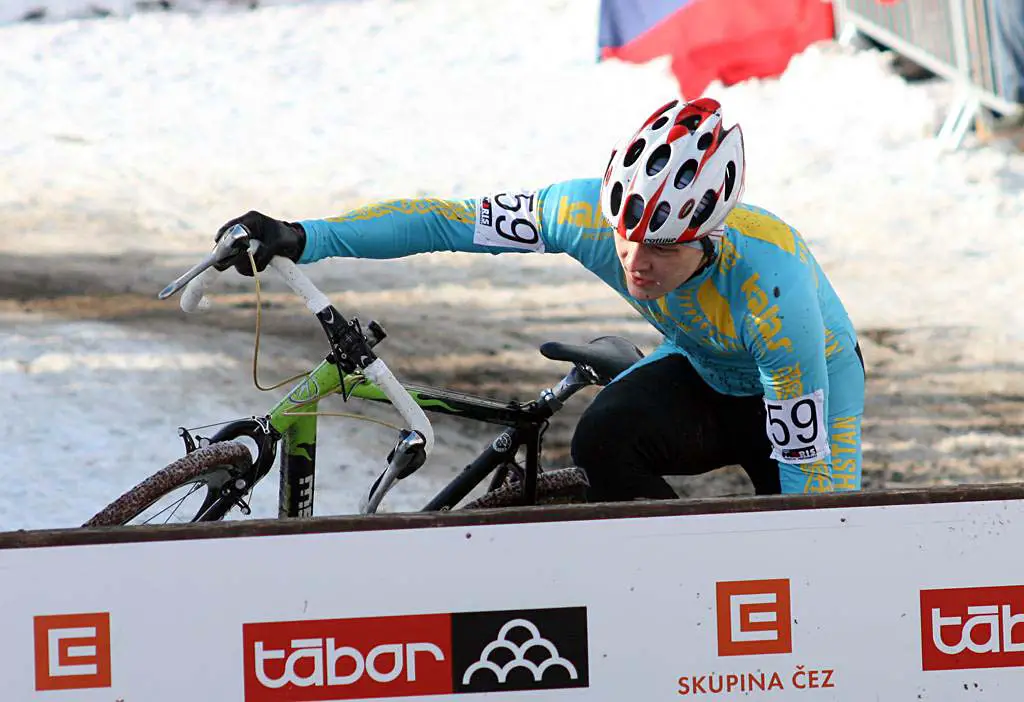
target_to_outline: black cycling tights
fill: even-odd
[[[780,494],[778,462],[770,458],[772,448],[766,435],[764,402],[761,396],[734,397],[718,393],[702,380],[685,356],[672,355],[639,367],[601,390],[583,414],[574,433],[571,450],[574,463],[587,472],[591,485],[588,498],[593,501],[631,500],[637,498],[668,499],[679,497],[661,475],[697,475],[728,465],[740,464],[749,476],[757,494]]]

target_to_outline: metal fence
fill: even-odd
[[[953,147],[958,147],[982,106],[1001,113],[1013,113],[1018,106],[1006,97],[1006,93],[1000,84],[992,45],[993,3],[999,0],[899,0],[882,4],[877,0],[834,0],[837,34],[841,42],[847,43],[858,33],[865,35],[903,55],[954,84],[957,89],[957,98],[937,135],[940,141]]]

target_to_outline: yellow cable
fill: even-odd
[[[258,377],[258,360],[261,331],[261,290],[259,277],[253,255],[251,251],[247,251],[254,277],[256,294],[256,323],[255,340],[253,362],[252,366],[254,386],[261,391],[268,391],[273,390],[307,376],[306,373],[299,374],[268,387],[263,387],[260,383]]]
[[[264,387],[260,384],[258,377],[258,361],[261,331],[261,290],[259,278],[254,259],[251,251],[247,251],[252,269],[256,293],[256,325],[254,351],[252,368],[254,385],[261,391],[270,391],[297,380],[308,377],[308,373],[302,373],[286,379],[272,386]],[[299,412],[294,411],[282,413],[287,416],[324,416],[352,418],[378,424],[401,432],[401,427],[387,422],[356,413],[338,412]]]
[[[336,412],[296,412],[295,411],[282,413],[287,416],[319,416],[344,417],[357,419],[381,425],[400,432],[402,428],[394,424],[359,414],[354,413]]]

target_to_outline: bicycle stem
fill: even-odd
[[[362,369],[367,378],[382,390],[412,429],[420,434],[425,442],[425,452],[429,455],[434,445],[434,433],[428,418],[383,361],[372,352],[365,337],[354,324],[346,321],[333,307],[325,295],[300,271],[295,263],[285,257],[274,257],[270,264],[293,290],[303,298],[308,309],[315,314],[331,338],[332,352],[341,355],[334,360],[344,367],[350,363],[353,369],[358,366]],[[351,358],[352,353],[358,357]]]

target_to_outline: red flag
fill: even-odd
[[[775,77],[784,72],[791,58],[816,41],[830,39],[834,36],[833,11],[830,3],[819,0],[691,0],[643,34],[622,47],[604,49],[601,55],[633,62],[644,62],[660,56],[671,55],[671,64],[682,94],[687,99],[697,98],[716,78],[729,85],[751,78]]]

